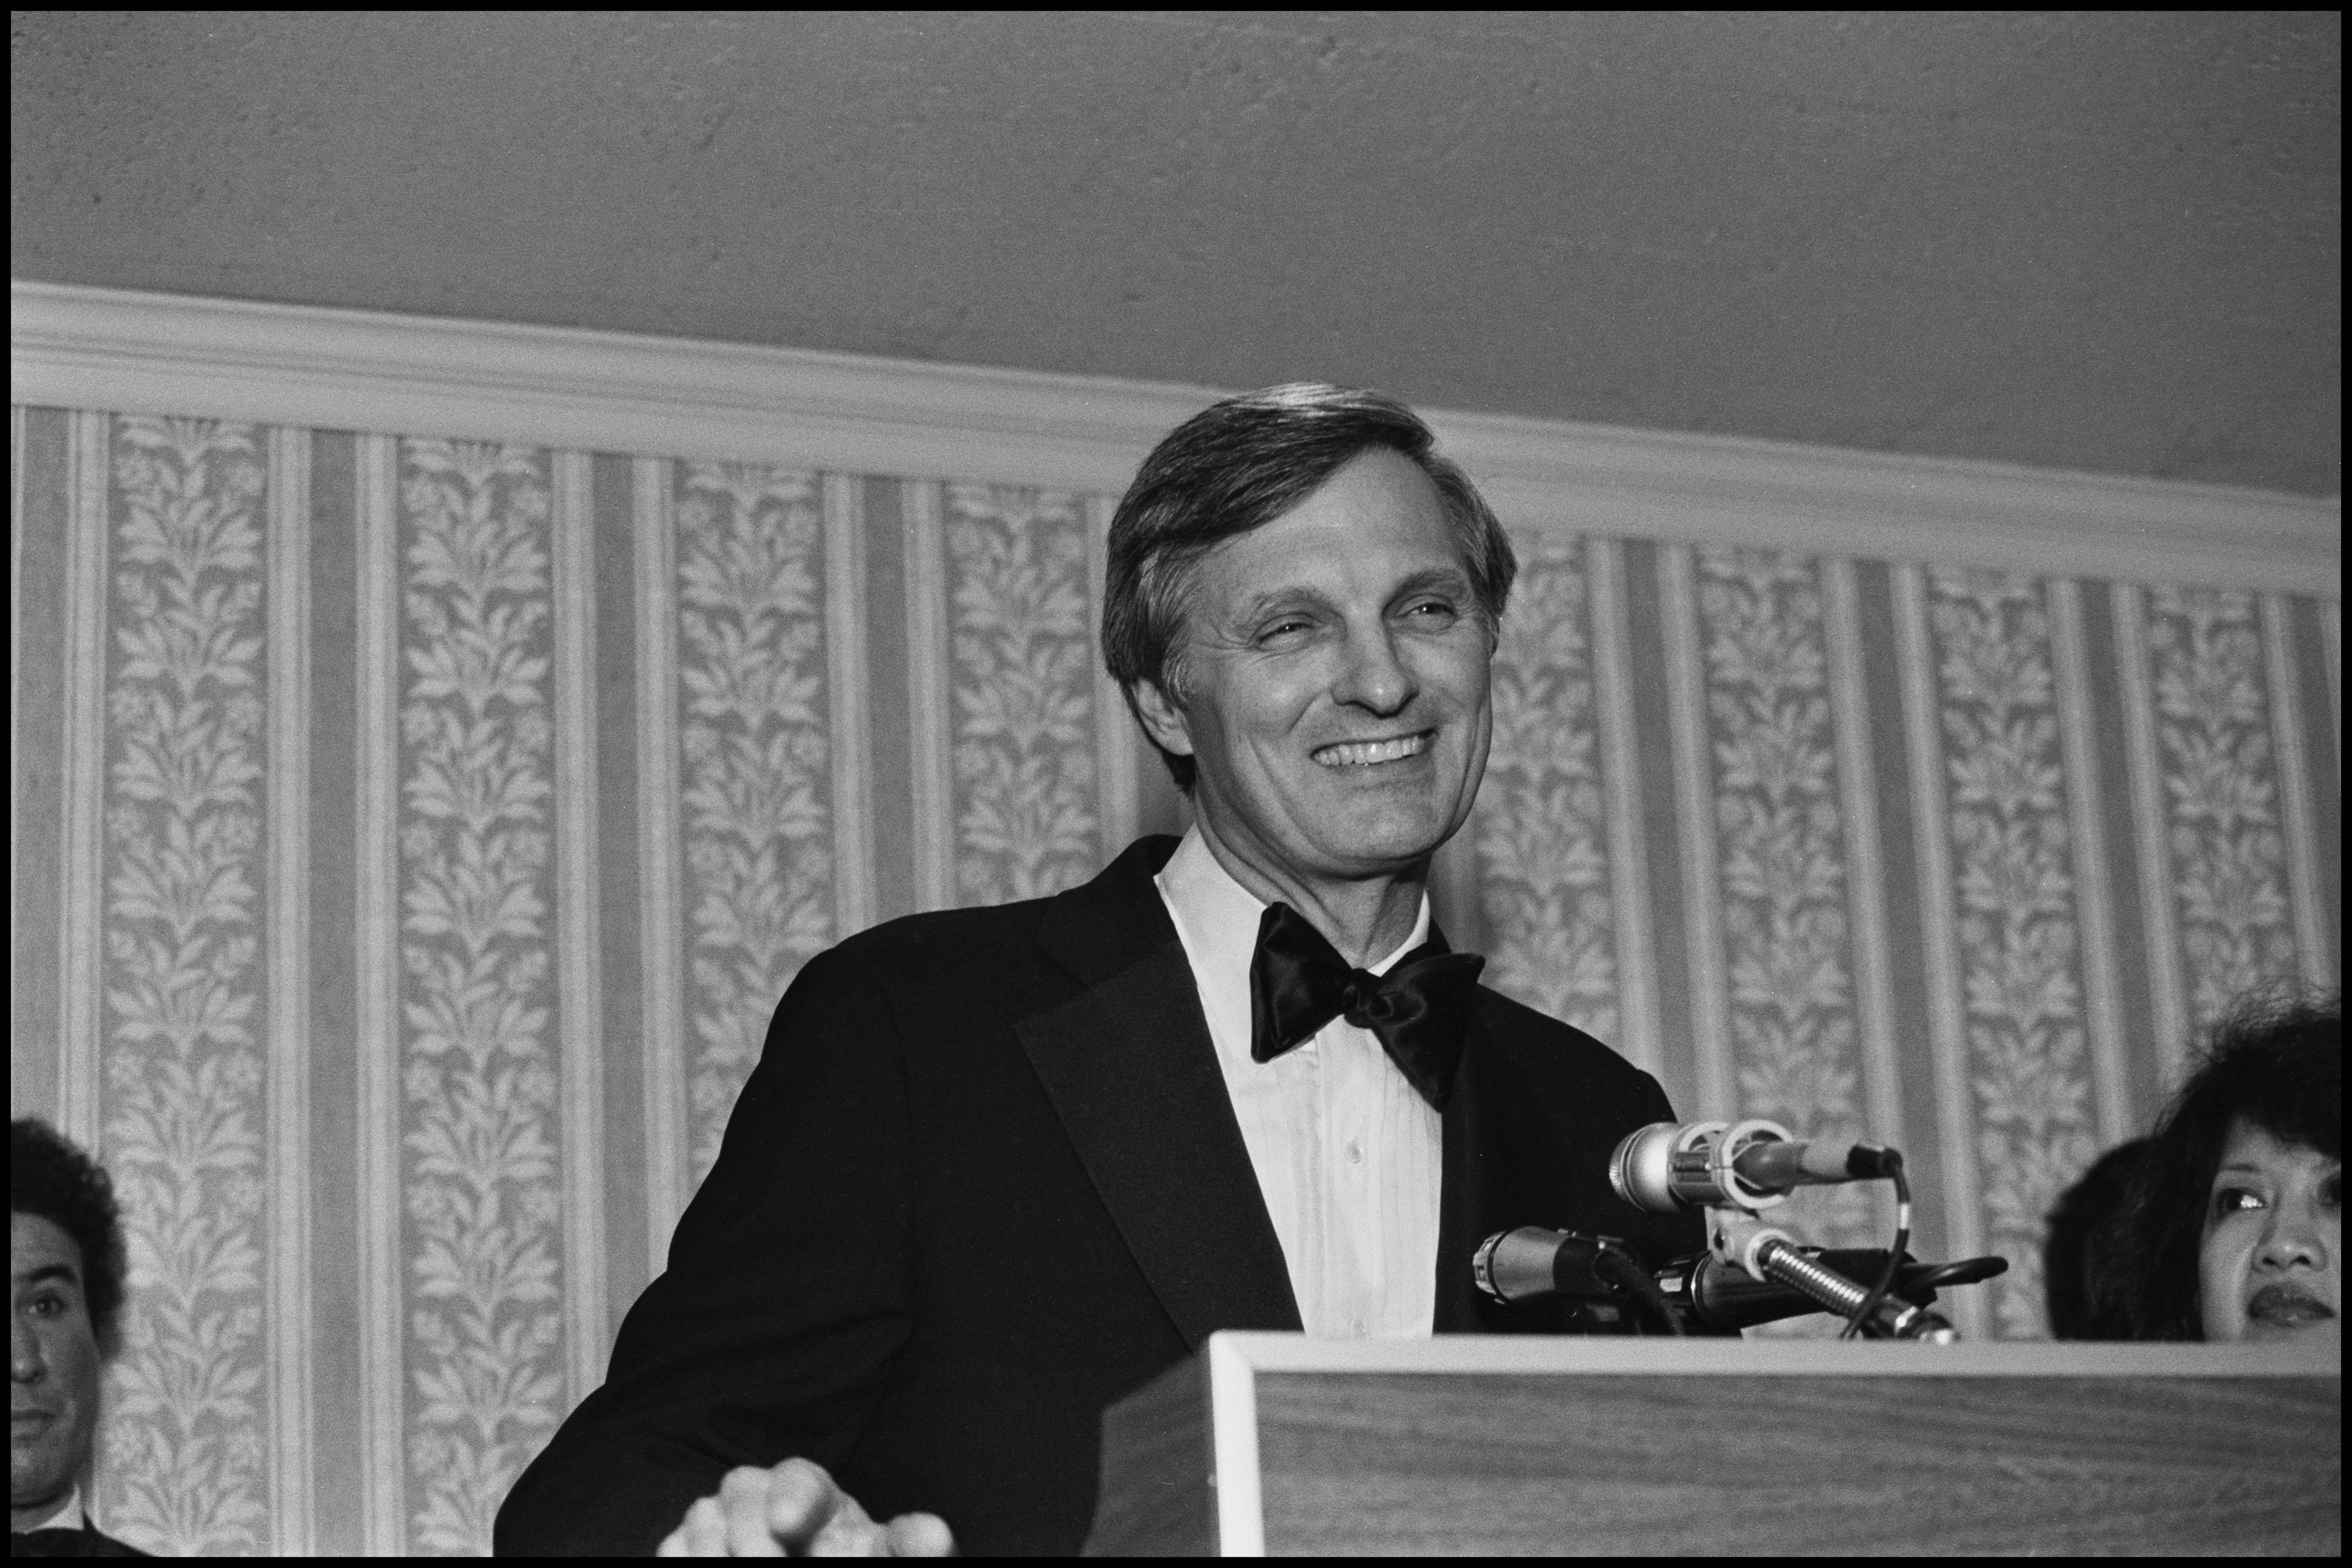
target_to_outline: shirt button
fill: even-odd
[[[1363,1152],[1360,1141],[1351,1138],[1345,1143],[1345,1157],[1349,1164],[1361,1164],[1363,1158]]]
[[[1357,1337],[1365,1337],[1368,1332],[1368,1327],[1364,1320],[1360,1317],[1349,1320],[1349,1329],[1351,1334]]]

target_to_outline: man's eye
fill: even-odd
[[[1445,601],[1430,600],[1418,602],[1409,605],[1405,613],[1408,616],[1415,618],[1452,620],[1457,614],[1453,605]]]
[[[1308,630],[1309,623],[1301,617],[1285,617],[1268,625],[1260,632],[1258,639],[1261,643],[1274,641]]]

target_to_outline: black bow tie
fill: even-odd
[[[1373,1033],[1399,1069],[1433,1107],[1442,1111],[1447,1104],[1484,959],[1477,955],[1451,953],[1433,931],[1431,941],[1403,956],[1384,977],[1349,965],[1307,919],[1280,901],[1265,909],[1251,968],[1252,1058],[1265,1063],[1303,1044],[1336,1017]]]
[[[11,1531],[11,1556],[62,1556],[83,1557],[92,1555],[90,1540],[85,1531],[53,1527],[25,1532]]]

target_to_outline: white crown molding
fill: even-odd
[[[612,452],[782,462],[840,471],[1009,482],[1118,493],[1158,437],[1219,395],[1215,389],[560,329],[278,305],[15,281],[12,285],[12,402],[383,432],[430,434]],[[2133,581],[2213,584],[2340,597],[2340,500],[2128,478],[1431,410],[1444,449],[1465,465],[1511,527],[1778,548]]]

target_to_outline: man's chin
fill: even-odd
[[[73,1467],[50,1455],[24,1456],[12,1453],[11,1500],[12,1510],[53,1509],[65,1501],[73,1482]]]
[[[1425,862],[1457,831],[1460,825],[1436,812],[1374,816],[1370,820],[1342,820],[1335,831],[1328,827],[1317,836],[1331,861],[1352,875],[1371,876],[1404,871]]]

